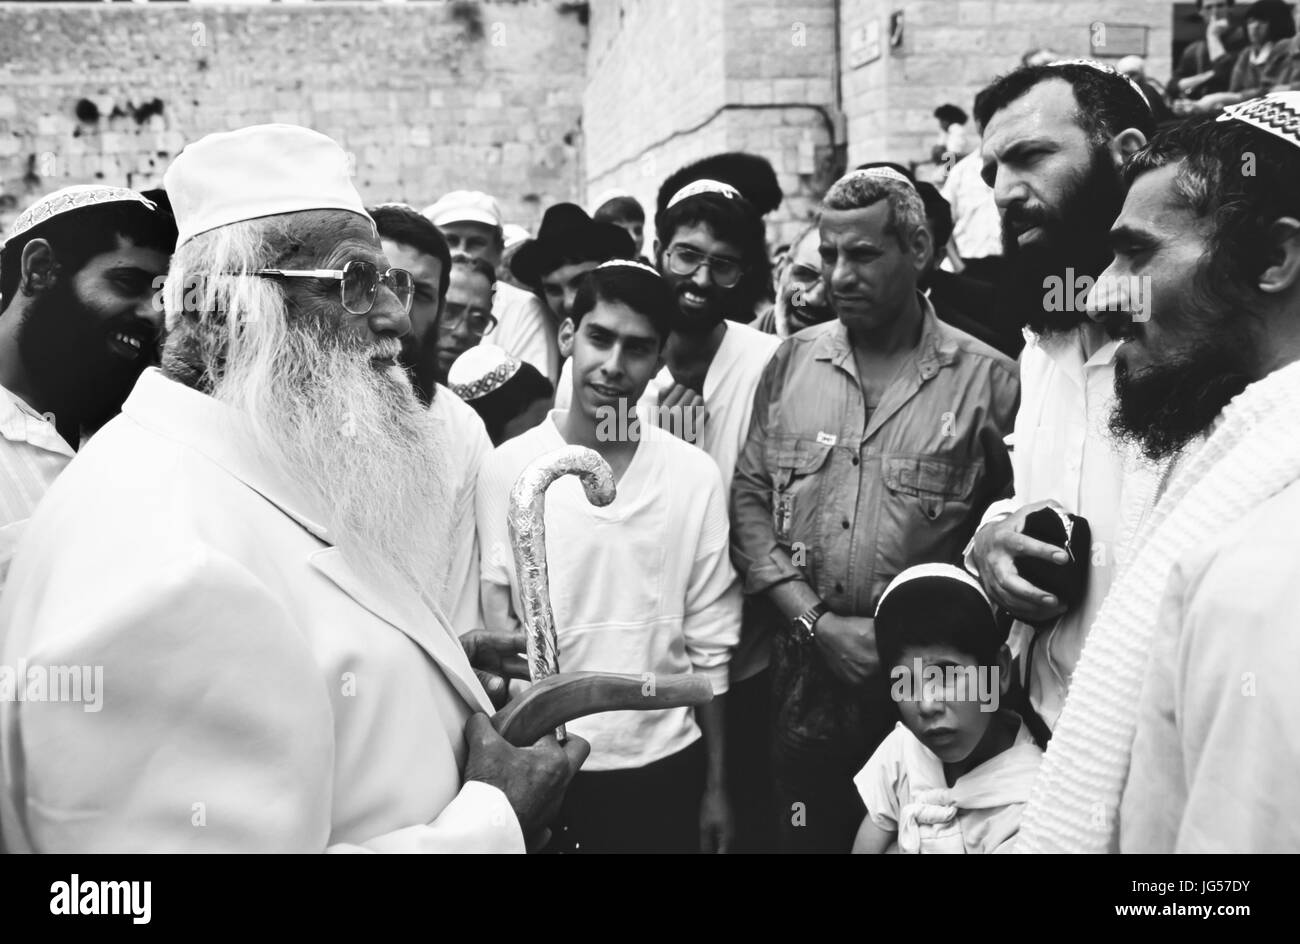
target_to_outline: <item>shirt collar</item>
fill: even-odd
[[[327,517],[305,490],[261,455],[246,418],[232,408],[207,395],[166,377],[156,368],[148,368],[142,374],[122,408],[122,413],[153,432],[194,449],[274,504],[312,534],[330,544],[334,543],[323,523]]]
[[[34,410],[19,397],[0,385],[0,437],[13,442],[24,442],[41,449],[71,458],[75,456],[75,451],[58,433],[53,423]]]
[[[913,353],[918,371],[925,380],[931,378],[943,367],[951,365],[957,358],[958,346],[952,331],[940,322],[928,297],[918,290],[917,297],[922,309],[922,330],[920,339]],[[837,319],[831,328],[818,338],[814,352],[814,359],[828,361],[847,370],[856,375],[856,368],[853,364],[853,350],[845,325]]]

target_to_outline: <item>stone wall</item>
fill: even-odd
[[[256,6],[170,3],[132,4],[0,4],[0,223],[7,221],[36,196],[69,184],[101,181],[143,189],[160,184],[162,172],[184,143],[207,133],[271,120],[309,125],[337,139],[353,157],[358,188],[367,201],[399,199],[422,207],[450,188],[484,189],[497,195],[508,218],[532,227],[547,203],[579,197],[583,179],[581,118],[587,31],[583,6],[546,0],[442,0],[412,4],[330,3]]]

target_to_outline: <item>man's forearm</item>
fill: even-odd
[[[801,579],[791,579],[768,588],[765,594],[767,598],[787,620],[792,620],[820,601],[819,596],[807,582]]]
[[[707,758],[706,790],[725,789],[725,714],[724,709],[726,694],[717,695],[708,703],[696,708],[696,719],[702,732]]]

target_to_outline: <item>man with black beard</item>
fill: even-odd
[[[1219,852],[1300,852],[1300,819],[1291,807],[1300,768],[1300,702],[1295,684],[1300,658],[1295,622],[1300,606],[1300,439],[1295,430],[1300,401],[1300,92],[1283,92],[1228,108],[1219,120],[1198,119],[1157,135],[1124,169],[1131,188],[1110,237],[1115,259],[1088,301],[1093,313],[1124,339],[1116,358],[1117,403],[1111,427],[1155,461],[1178,457],[1138,538],[1132,562],[1119,574],[1093,628],[1021,825],[1019,846],[1024,851]],[[1134,301],[1139,279],[1150,281],[1142,306]]]
[[[1119,74],[1092,62],[1072,62],[1023,68],[1003,76],[976,98],[976,116],[982,129],[983,173],[1002,215],[1005,261],[1012,274],[1016,302],[1028,326],[1019,368],[1023,394],[1014,429],[1015,497],[992,504],[967,552],[967,562],[993,600],[1017,619],[1010,638],[1028,694],[1030,723],[1040,741],[1046,738],[1060,711],[1089,628],[1113,579],[1136,483],[1144,478],[1107,436],[1106,421],[1113,404],[1113,367],[1118,344],[1084,313],[1086,294],[1112,257],[1106,234],[1123,201],[1119,165],[1154,131],[1154,122],[1143,94]],[[1023,534],[1027,515],[1046,507],[1086,518],[1093,536],[1085,592],[1073,608],[1021,576],[1016,558],[1035,558],[1055,564],[1067,563],[1065,551]]]
[[[68,467],[32,517],[0,603],[0,665],[96,666],[107,694],[99,711],[72,701],[0,700],[0,820],[11,851],[520,851],[547,826],[588,747],[579,737],[516,749],[498,735],[485,714],[494,707],[469,658],[491,665],[523,649],[522,635],[457,637],[436,604],[447,544],[446,452],[436,423],[397,361],[414,291],[411,273],[390,267],[337,143],[316,132],[290,125],[262,125],[208,136],[186,147],[164,175],[180,233],[165,287],[167,334],[161,369],[146,370],[117,416]]]
[[[171,217],[135,191],[101,186],[74,186],[43,197],[17,218],[0,251],[0,546],[0,586],[19,535],[41,497],[71,459],[83,440],[117,412],[143,369],[157,360],[157,340],[163,321],[157,293],[177,234]]]

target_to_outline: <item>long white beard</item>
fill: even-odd
[[[422,593],[440,597],[449,563],[444,548],[448,546],[447,445],[425,406],[419,401],[402,367],[379,368],[371,358],[397,357],[401,344],[392,337],[371,345],[344,336],[326,326],[294,322],[259,338],[227,362],[213,395],[250,417],[253,434],[262,452],[315,499],[335,544],[352,566],[382,585],[398,577]]]

